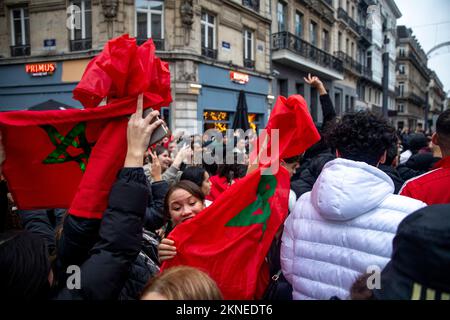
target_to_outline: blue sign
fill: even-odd
[[[229,50],[230,50],[231,46],[229,42],[222,41],[222,48]]]
[[[56,39],[45,39],[44,42],[44,47],[55,47],[56,45]]]

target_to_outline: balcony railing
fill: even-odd
[[[368,28],[361,25],[359,27],[359,33],[361,37],[360,39],[362,43],[368,46],[370,46],[372,43],[372,30]]]
[[[251,9],[257,12],[259,12],[260,8],[260,1],[258,0],[242,0],[242,5]]]
[[[369,67],[364,67],[363,65],[362,69],[361,76],[367,79],[371,80],[372,78],[372,69]]]
[[[29,44],[27,45],[15,46],[11,46],[11,56],[13,57],[22,56],[26,56],[30,55],[30,46]]]
[[[344,68],[353,72],[359,75],[362,73],[362,65],[349,56],[345,53],[341,51],[338,51],[334,53],[339,59],[343,61]]]
[[[201,50],[202,52],[202,56],[208,57],[213,59],[217,59],[217,50],[215,49],[204,47],[203,46]]]
[[[165,41],[164,39],[160,39],[152,38],[153,42],[155,46],[155,49],[159,51],[164,51],[165,49]],[[138,46],[144,43],[149,39],[146,38],[136,38]]]
[[[70,51],[81,51],[88,50],[92,48],[92,38],[88,38],[84,39],[72,40],[70,42]]]
[[[244,67],[252,69],[254,69],[255,65],[255,61],[250,59],[244,59]]]
[[[351,18],[345,10],[340,7],[338,9],[338,18],[343,20],[343,21],[347,23],[347,25],[351,28],[357,33],[359,33],[359,24]]]
[[[343,64],[341,60],[316,47],[296,36],[288,32],[284,31],[272,35],[272,49],[273,51],[285,49],[295,52],[295,53],[324,67],[333,69],[339,73],[343,73]]]

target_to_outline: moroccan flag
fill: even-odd
[[[10,190],[17,205],[21,209],[52,208],[70,208],[69,212],[74,215],[89,218],[100,218],[107,206],[107,199],[118,172],[123,165],[127,150],[126,131],[128,116],[136,111],[137,94],[144,93],[144,108],[151,107],[157,109],[170,104],[170,74],[167,65],[154,56],[155,48],[151,39],[138,48],[135,40],[126,35],[109,41],[101,54],[92,60],[74,92],[74,96],[82,102],[86,109],[80,110],[75,109],[51,111],[26,111],[8,112],[0,114],[0,122],[6,158],[2,168]],[[109,99],[107,105],[97,107],[98,103],[105,98]]]
[[[261,299],[260,275],[267,276],[264,259],[277,231],[286,218],[288,210],[288,199],[290,188],[290,180],[288,172],[282,166],[275,172],[260,167],[231,186],[207,208],[192,219],[177,226],[167,237],[174,240],[178,254],[172,259],[165,261],[162,266],[162,270],[178,265],[187,265],[196,267],[206,272],[215,280],[226,299]],[[272,111],[276,117],[268,121],[272,129],[277,128],[284,139],[279,145],[283,147],[282,154],[298,155],[319,140],[319,135],[308,112],[306,104],[298,103],[299,99],[295,98],[279,99],[275,108],[282,108],[283,112],[276,110]],[[297,123],[297,127],[284,126],[288,124]],[[295,118],[299,123],[290,121]],[[285,105],[292,102],[289,106]]]

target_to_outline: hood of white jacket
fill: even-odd
[[[372,210],[380,205],[386,197],[394,192],[394,185],[390,177],[376,167],[360,162],[339,158],[326,164],[313,187],[311,194],[311,200],[313,205],[324,219],[342,221],[349,220],[357,217]]]

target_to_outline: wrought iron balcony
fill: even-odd
[[[13,57],[22,56],[26,56],[30,55],[30,46],[28,43],[27,45],[13,46],[9,47],[11,48],[11,56]]]
[[[160,39],[152,38],[154,44],[157,51],[164,51],[165,49],[165,41],[164,39]],[[146,38],[136,38],[138,46],[144,43],[149,39]]]
[[[291,33],[284,31],[272,35],[272,50],[275,51],[285,49],[289,50],[319,65],[324,67],[333,69],[339,73],[343,73],[343,65],[342,61],[337,58],[305,41]]]
[[[260,8],[260,1],[258,0],[242,0],[242,5],[251,9],[257,12],[259,12]]]
[[[349,56],[345,53],[341,51],[338,51],[334,53],[339,59],[343,61],[343,64],[344,68],[358,75],[361,75],[362,71],[362,65]]]
[[[84,39],[72,40],[70,42],[70,51],[81,51],[88,50],[92,48],[92,38],[88,38]]]
[[[370,46],[372,43],[372,30],[368,28],[361,25],[359,27],[360,41],[363,45]]]
[[[217,59],[217,50],[215,49],[204,47],[202,47],[201,52],[202,56],[208,57],[213,59]]]
[[[357,33],[359,34],[360,31],[359,24],[351,18],[345,10],[340,7],[338,9],[338,18],[342,20],[351,28]]]
[[[252,69],[256,68],[255,67],[255,61],[250,59],[244,59],[244,67]]]
[[[362,77],[368,79],[368,80],[372,80],[372,71],[371,67],[366,67],[362,66],[362,70],[361,75]]]

